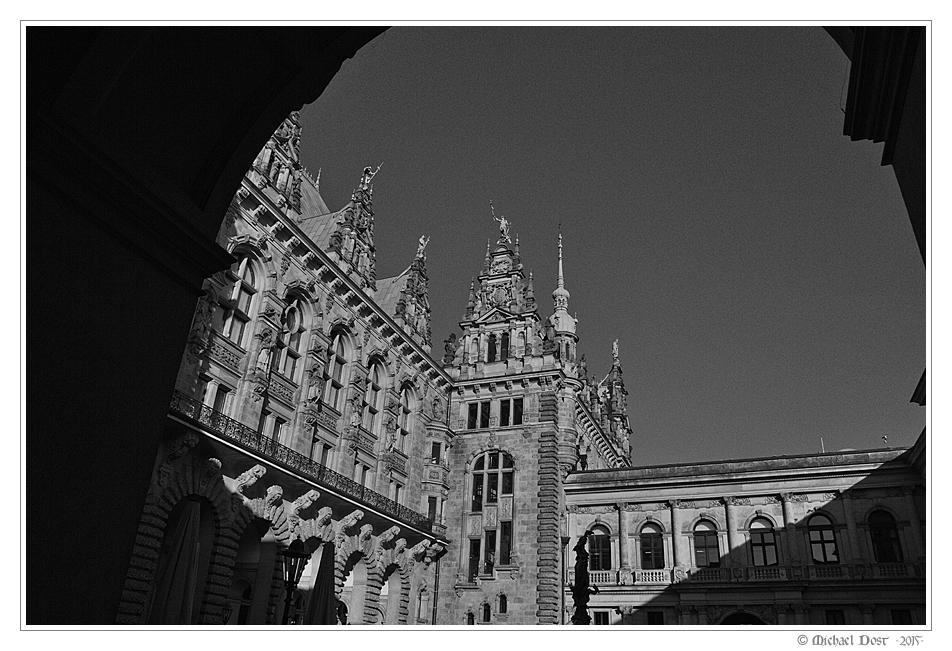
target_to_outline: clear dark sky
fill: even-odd
[[[925,424],[925,410],[908,402],[925,365],[925,273],[892,169],[880,166],[882,144],[852,143],[842,134],[848,59],[820,27],[462,28],[391,28],[348,61],[317,102],[303,110],[303,161],[314,174],[322,167],[321,192],[332,210],[345,204],[365,165],[385,164],[373,183],[378,277],[394,276],[408,266],[421,233],[433,237],[427,250],[435,357],[450,332],[457,332],[471,280],[481,269],[487,239],[499,235],[489,213],[489,199],[519,234],[523,261],[532,270],[543,316],[550,315],[556,278],[558,222],[562,223],[567,288],[579,320],[580,349],[599,378],[609,370],[612,340],[619,339],[635,445],[634,465],[819,452],[821,436],[827,451],[882,447],[911,445]]]

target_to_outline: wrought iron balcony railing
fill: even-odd
[[[421,530],[432,532],[432,520],[320,464],[241,423],[222,414],[196,400],[176,391],[172,397],[170,409],[174,414],[188,419],[242,447],[265,457],[276,464],[296,472],[324,486]]]

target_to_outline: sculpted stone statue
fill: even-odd
[[[421,236],[419,240],[418,248],[417,250],[416,257],[423,257],[425,249],[430,239],[429,237],[425,236]]]
[[[509,229],[510,223],[504,216],[496,217],[494,211],[492,201],[490,201],[491,211],[493,219],[499,223],[500,232],[503,239],[510,240]]]
[[[360,190],[368,190],[371,182],[374,177],[379,171],[382,166],[382,162],[375,171],[371,171],[370,165],[364,168],[361,180],[359,186]]]

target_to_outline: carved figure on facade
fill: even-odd
[[[220,460],[216,458],[208,458],[203,465],[201,476],[199,483],[200,488],[203,492],[208,484],[208,483],[220,477],[222,464]]]
[[[259,479],[266,474],[266,468],[260,464],[256,464],[239,475],[235,481],[235,491],[243,496],[245,488],[246,488],[254,484]]]
[[[292,505],[291,510],[295,515],[299,515],[309,507],[316,502],[320,495],[318,491],[312,489],[295,499]]]

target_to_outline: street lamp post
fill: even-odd
[[[284,625],[288,625],[290,606],[294,591],[300,580],[310,555],[305,545],[300,540],[296,540],[281,552],[284,559],[284,573],[286,592],[285,606],[282,623]]]

